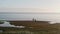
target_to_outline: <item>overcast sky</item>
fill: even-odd
[[[55,12],[59,12],[60,10],[60,0],[0,0],[0,9],[6,9],[13,8],[11,9],[22,8],[32,8],[39,9],[52,11]],[[40,11],[41,10],[39,10],[39,11]],[[54,10],[55,11],[53,11],[53,10]]]

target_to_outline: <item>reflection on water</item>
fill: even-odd
[[[10,27],[21,28],[25,28],[25,26],[21,26],[23,25],[19,26],[11,25],[10,22],[4,21],[3,22],[5,23],[0,24],[1,27]]]
[[[14,27],[14,25],[11,25],[10,22],[4,21],[4,23],[2,24],[0,24],[0,26],[5,27]]]

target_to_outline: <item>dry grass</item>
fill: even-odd
[[[46,21],[44,26],[42,22],[37,22],[33,23],[35,22],[31,23],[29,22],[25,23],[27,22],[21,22],[23,23],[19,22],[16,23],[16,22],[10,22],[13,23],[17,25],[17,23],[18,23],[18,25],[21,24],[22,26],[22,24],[27,27],[23,28],[19,28],[9,27],[0,27],[0,29],[5,30],[3,31],[5,32],[1,33],[0,34],[60,34],[60,24],[48,24]],[[28,24],[28,25],[27,26],[27,24]],[[39,25],[40,24],[42,25]],[[31,27],[33,28],[30,28]]]

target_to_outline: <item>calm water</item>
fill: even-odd
[[[13,13],[4,13],[6,14],[0,13],[0,20],[32,20],[34,17],[36,20],[47,21],[55,21],[60,22],[60,14],[56,13],[58,14],[52,13],[38,13],[40,14],[36,13],[26,13],[28,14],[20,13],[15,13],[17,14]]]

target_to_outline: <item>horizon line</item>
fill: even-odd
[[[60,14],[60,13],[55,13],[57,12],[53,13],[43,12],[0,12],[0,14]]]

